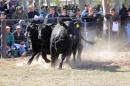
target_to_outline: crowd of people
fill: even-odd
[[[28,6],[28,11],[23,10],[23,8],[18,2],[14,2],[16,3],[9,1],[11,2],[6,3],[6,0],[1,0],[0,3],[0,11],[1,15],[4,11],[4,15],[6,15],[6,19],[10,19],[10,21],[6,21],[6,25],[5,29],[6,35],[6,40],[7,56],[15,56],[13,57],[21,56],[25,56],[27,53],[29,46],[29,44],[27,40],[25,35],[24,34],[26,30],[26,25],[28,21],[29,23],[31,19],[35,20],[33,22],[40,24],[41,23],[50,24],[57,24],[57,20],[59,17],[59,20],[63,21],[67,21],[73,19],[71,18],[75,18],[81,20],[82,22],[96,22],[98,17],[103,16],[101,12],[100,12],[102,8],[101,9],[101,5],[98,5],[95,9],[89,4],[85,4],[84,9],[83,11],[79,11],[81,10],[77,7],[73,12],[73,16],[70,16],[70,15],[65,7],[61,7],[60,11],[54,7],[52,7],[48,8],[47,6],[43,6],[39,9],[36,8],[35,5],[32,5]],[[123,5],[118,14],[114,8],[112,8],[110,13],[107,17],[107,14],[105,17],[113,23],[113,22],[117,22],[121,23],[121,24],[123,31],[126,26],[127,28],[127,32],[130,33],[130,20],[128,24],[128,19],[130,16],[130,5],[128,8]],[[129,35],[128,39],[130,42],[130,34],[127,35]],[[22,20],[24,20],[24,22],[19,22]],[[90,19],[85,19],[88,18]],[[92,23],[94,24],[96,23]],[[93,26],[95,25],[91,25]],[[0,33],[1,35],[1,31]]]

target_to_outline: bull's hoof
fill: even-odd
[[[47,59],[45,61],[46,63],[50,63],[51,61]]]
[[[53,63],[51,63],[51,67],[54,68],[55,68],[55,64]]]
[[[60,70],[64,70],[62,68],[58,68]]]
[[[60,70],[62,70],[62,64],[60,62],[59,69]]]
[[[64,70],[63,69],[60,65],[58,69],[60,70]]]
[[[30,65],[31,65],[31,61],[28,61],[27,64]]]

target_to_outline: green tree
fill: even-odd
[[[59,0],[52,0],[53,3],[57,5],[60,5],[61,1]]]

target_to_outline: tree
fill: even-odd
[[[119,14],[120,7],[120,3],[119,0],[114,0],[114,2],[113,6],[116,10]]]
[[[108,12],[109,14],[110,8],[110,2],[109,1],[111,0],[102,0],[103,12],[103,13],[105,16]],[[106,18],[104,18],[103,31],[105,36],[106,34],[106,30],[110,29],[108,28],[108,24],[109,24]]]
[[[53,3],[56,5],[60,6],[61,1],[59,0],[53,0]]]

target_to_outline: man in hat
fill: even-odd
[[[6,41],[6,54],[9,58],[10,57],[9,53],[11,52],[11,49],[14,44],[14,36],[10,31],[11,27],[10,26],[6,26],[5,29],[6,35],[6,39],[5,37]]]
[[[19,56],[21,56],[25,55],[26,51],[25,47],[26,49],[25,42],[25,37],[23,31],[22,33],[22,29],[20,25],[17,25],[16,27],[16,31],[14,33],[14,40],[15,44],[14,45],[18,51],[17,51]]]

